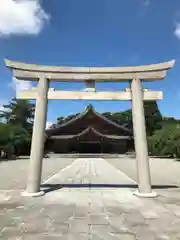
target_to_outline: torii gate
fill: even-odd
[[[73,100],[121,100],[125,101],[132,100],[133,125],[135,145],[137,169],[138,181],[138,190],[134,194],[140,197],[154,197],[158,195],[152,191],[151,184],[149,161],[144,113],[143,100],[159,100],[163,99],[163,93],[160,91],[151,91],[143,90],[142,87],[141,82],[160,80],[164,79],[168,70],[174,66],[175,62],[174,60],[168,62],[144,66],[124,67],[59,67],[43,66],[10,61],[11,60],[5,60],[6,66],[12,69],[13,75],[16,79],[21,80],[38,81],[38,85],[37,89],[28,90],[16,93],[16,99],[35,99],[36,103],[35,116],[33,130],[29,169],[27,187],[26,191],[21,195],[28,196],[40,196],[44,194],[40,189],[44,145],[45,129],[47,114],[47,109],[48,99]],[[49,81],[70,82],[84,82],[87,87],[86,91],[80,91],[76,92],[68,91],[56,91],[52,89],[49,89]],[[96,92],[95,85],[96,82],[130,82],[130,89],[126,89],[125,92]]]

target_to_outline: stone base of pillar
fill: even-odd
[[[26,197],[37,197],[42,196],[46,193],[44,191],[40,191],[35,193],[30,193],[26,191],[25,191],[21,193],[21,196]]]
[[[149,193],[141,193],[138,191],[137,191],[133,193],[135,196],[143,198],[153,198],[157,197],[157,193],[153,191]]]

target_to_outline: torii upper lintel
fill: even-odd
[[[98,82],[128,81],[136,78],[141,79],[145,81],[161,80],[165,78],[167,71],[173,67],[175,63],[175,59],[167,62],[155,64],[140,66],[118,67],[82,67],[50,66],[45,66],[33,64],[29,64],[18,62],[12,61],[5,59],[6,66],[13,70],[13,74],[17,79],[28,80],[37,80],[41,77],[47,78],[52,81],[76,81],[74,82],[83,81],[94,80]]]

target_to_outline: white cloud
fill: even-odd
[[[4,109],[7,113],[8,109],[3,107],[5,106],[3,105],[8,105],[10,100],[11,99],[0,99],[0,111],[4,111]],[[0,118],[0,123],[5,123],[6,121],[6,119],[4,118]]]
[[[0,104],[0,111],[3,111],[4,109],[3,105]]]
[[[0,99],[0,111],[3,111],[4,109],[3,105],[5,105],[9,103],[9,100],[7,99]]]
[[[175,27],[174,34],[179,40],[180,38],[180,22],[176,22]]]
[[[30,81],[25,81],[19,80],[15,78],[13,78],[11,83],[7,85],[9,86],[13,89],[18,92],[19,91],[28,90],[32,89],[32,82]]]
[[[52,122],[48,122],[47,120],[46,125],[46,129],[49,129],[53,123]]]
[[[18,35],[27,34],[38,34],[42,29],[45,22],[49,20],[49,16],[46,13],[42,8],[39,2],[39,0],[0,0],[1,5],[0,8],[0,36],[8,36],[14,34]]]

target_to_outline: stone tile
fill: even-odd
[[[125,220],[125,224],[129,226],[137,226],[145,223],[145,220],[141,213],[137,211],[133,211],[135,212],[125,213],[124,216]]]
[[[18,229],[15,227],[4,227],[0,233],[0,239],[5,239],[3,240],[7,239],[8,240],[15,237],[18,238],[16,239],[20,238],[23,232],[19,229]]]
[[[77,207],[79,208],[76,207],[74,211],[74,213],[72,217],[73,219],[73,217],[76,218],[84,218],[88,215],[89,211],[89,208],[87,208],[81,207],[83,208]]]
[[[146,224],[140,224],[142,225],[133,226],[129,227],[129,229],[134,235],[135,233],[136,239],[137,240],[156,240],[156,233],[155,233],[148,228],[150,227]]]
[[[158,218],[158,215],[154,210],[148,209],[141,211],[142,216],[146,219],[154,219]]]
[[[165,206],[168,210],[172,211],[172,213],[176,215],[178,217],[180,217],[180,206],[179,206],[176,204],[165,204]]]
[[[179,240],[180,238],[180,233],[174,232],[175,233],[170,233],[169,235],[169,239],[172,240]]]
[[[106,212],[115,216],[121,216],[121,214],[123,214],[124,212],[124,214],[129,212],[129,208],[128,210],[123,208],[122,209],[120,205],[119,207],[115,205],[116,206],[111,205],[110,207],[105,207],[105,210]]]
[[[68,211],[68,208],[63,206],[59,206],[57,209],[55,205],[50,211],[50,209],[46,209],[45,213],[43,214],[46,216],[50,218],[51,219],[57,220],[61,219],[65,222],[68,222],[69,218],[73,217],[74,215],[74,209],[70,208]]]
[[[171,237],[165,234],[159,234],[161,235],[156,235],[156,240],[172,240],[169,238]]]
[[[110,235],[116,238],[113,239],[117,238],[115,239],[129,240],[136,240],[136,236],[134,234],[130,233],[126,233],[120,232],[122,233],[111,233]]]
[[[88,236],[87,234],[79,233],[71,233],[63,234],[64,233],[57,235],[46,234],[48,235],[40,234],[42,235],[27,234],[23,234],[19,239],[19,240],[59,240],[59,239],[62,240],[89,240]],[[10,239],[7,240],[18,240],[18,239],[19,238],[14,238]]]
[[[155,232],[161,233],[162,235],[162,233],[170,231],[171,229],[173,230],[177,230],[175,229],[179,228],[180,223],[180,219],[177,219],[175,216],[168,214],[164,215],[159,216],[157,219],[150,219],[146,220],[146,224],[148,224],[150,230],[151,230]]]
[[[105,209],[104,206],[98,206],[100,205],[95,206],[97,205],[91,205],[90,203],[89,208],[89,213],[95,214],[99,214],[102,215],[100,214],[105,213]]]
[[[48,235],[50,236],[43,235],[45,236],[41,235],[29,234],[23,234],[19,240],[33,240],[31,239],[36,240],[52,240],[50,239],[55,240],[61,239],[61,234],[59,237],[58,235],[56,236]]]
[[[64,240],[89,240],[89,234],[81,233],[70,233],[68,234],[64,234],[58,237],[60,238],[57,239]]]
[[[108,222],[111,228],[114,229],[115,232],[119,232],[120,230],[120,232],[126,230],[128,230],[128,228],[125,222],[126,219],[125,218],[124,214],[120,215],[122,216],[112,217],[108,217]]]
[[[89,236],[88,240],[103,240],[103,238],[94,233],[90,233]]]
[[[10,218],[4,214],[5,215],[0,216],[0,230],[1,230],[5,227],[16,227],[21,220],[21,219]]]
[[[91,225],[90,230],[90,234],[91,238],[89,239],[93,239],[114,240],[120,239],[129,240],[134,240],[136,239],[134,234],[132,233],[126,232],[120,231],[122,232],[114,232],[114,230],[110,227],[105,226],[101,225]]]
[[[43,234],[43,232],[54,234],[59,234],[64,233],[64,234],[69,232],[69,223],[65,222],[63,222],[63,219],[52,219],[48,221],[47,220],[46,225],[44,231],[42,231]]]
[[[107,225],[109,224],[105,214],[94,214],[90,213],[87,218],[88,224],[93,225]]]
[[[73,219],[69,221],[69,228],[70,232],[87,233],[89,232],[89,227],[88,220],[85,218],[73,218]]]

